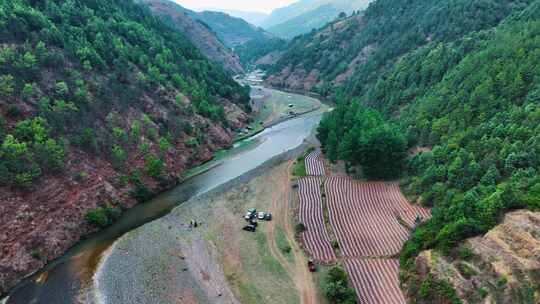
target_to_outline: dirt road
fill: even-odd
[[[271,208],[274,220],[268,225],[267,236],[269,246],[271,254],[276,258],[285,269],[293,280],[299,292],[301,304],[317,304],[317,297],[311,273],[307,270],[307,260],[295,239],[291,219],[292,219],[290,201],[291,196],[290,185],[290,174],[293,161],[290,161],[288,165],[280,173],[279,177],[281,181],[279,184],[280,188],[275,190]],[[275,228],[278,226],[282,227],[287,241],[290,247],[293,258],[292,262],[287,259],[277,245],[275,234]]]

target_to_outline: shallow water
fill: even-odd
[[[254,136],[247,140],[255,140],[259,143],[248,149],[244,149],[225,158],[221,164],[199,175],[143,204],[140,204],[129,210],[113,225],[99,232],[80,242],[59,259],[49,264],[44,270],[21,283],[11,294],[6,304],[18,303],[22,304],[31,303],[57,304],[74,303],[81,292],[90,282],[102,253],[117,239],[125,233],[151,221],[161,217],[168,213],[176,206],[190,198],[207,192],[256,168],[276,156],[300,146],[320,120],[322,113],[314,112],[278,124]]]

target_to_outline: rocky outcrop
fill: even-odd
[[[442,256],[437,252],[431,250],[422,252],[416,259],[416,274],[418,278],[417,282],[424,282],[428,279],[449,284],[463,303],[480,303],[484,304],[499,303],[540,303],[540,212],[534,212],[523,210],[507,213],[502,223],[491,230],[485,235],[469,239],[458,248],[454,258]],[[417,303],[449,303],[447,298],[442,297],[438,298],[431,293],[424,287],[409,289],[409,297]]]
[[[236,74],[242,73],[243,69],[238,56],[229,48],[222,43],[213,31],[203,24],[189,16],[183,8],[169,0],[143,0],[155,14],[163,18],[166,22],[170,23],[173,27],[181,32],[207,57],[211,60],[221,65],[226,69]]]

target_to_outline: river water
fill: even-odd
[[[270,159],[300,146],[309,135],[320,120],[322,114],[317,111],[278,124],[265,130],[249,139],[257,142],[248,149],[244,148],[223,160],[220,164],[147,202],[139,205],[129,210],[113,225],[97,233],[82,241],[71,249],[62,257],[51,263],[39,273],[26,280],[17,286],[7,299],[6,304],[20,304],[35,303],[52,304],[75,303],[82,290],[87,286],[92,279],[102,253],[117,239],[127,232],[167,214],[176,206],[195,196],[203,194],[260,166]]]

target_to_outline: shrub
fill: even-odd
[[[473,257],[473,253],[471,249],[469,247],[462,245],[458,250],[458,257],[461,259],[465,260],[469,260]]]
[[[130,192],[131,196],[141,203],[147,201],[153,196],[153,192],[148,189],[144,184],[137,184],[134,189]]]
[[[122,168],[127,158],[127,154],[120,146],[116,145],[112,147],[112,157],[113,165],[117,168]]]
[[[341,304],[351,304],[356,303],[356,294],[354,289],[350,288],[348,284],[347,275],[343,268],[336,266],[329,270],[328,274],[324,281],[324,292],[326,297],[330,303]]]
[[[151,177],[157,178],[160,177],[162,172],[164,168],[164,163],[162,159],[153,155],[149,155],[145,157],[145,170],[147,175]]]
[[[104,206],[93,209],[87,211],[85,215],[85,219],[92,224],[98,227],[102,228],[110,225],[121,216],[122,212],[120,208],[107,203]]]
[[[299,235],[307,230],[306,229],[306,228],[304,224],[302,223],[297,223],[295,226],[295,232],[298,236]]]

